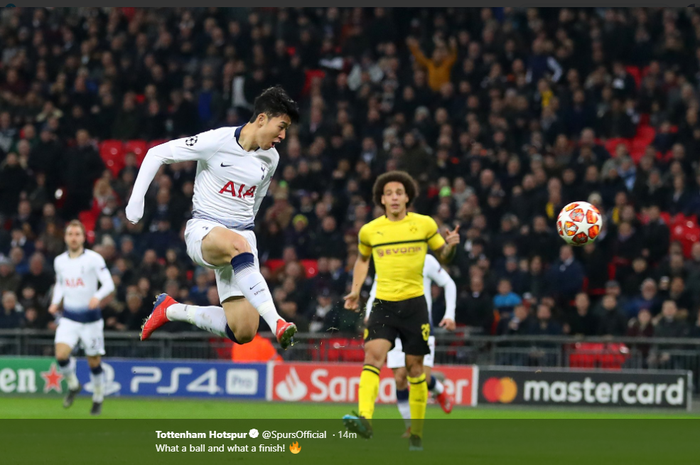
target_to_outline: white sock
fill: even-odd
[[[405,423],[406,428],[410,427],[411,421],[411,415],[410,406],[408,401],[397,401],[397,406],[400,413]]]
[[[102,403],[104,396],[104,381],[105,375],[104,371],[102,371],[96,375],[91,372],[90,375],[93,388],[93,402]]]
[[[439,395],[443,393],[445,388],[444,389],[444,385],[439,379],[435,378],[435,385],[432,391],[434,394]]]
[[[70,357],[68,365],[64,367],[59,366],[59,370],[64,376],[67,382],[69,390],[75,390],[79,386],[79,382],[75,373],[76,362],[74,357]]]
[[[256,308],[258,312],[263,318],[273,333],[277,330],[277,321],[281,318],[278,313],[274,304],[268,285],[260,272],[254,264],[254,256],[250,253],[245,253],[237,256],[232,260],[232,264],[234,271],[234,277],[239,288],[247,300]]]
[[[167,308],[166,313],[166,317],[171,321],[184,321],[196,326],[199,328],[222,337],[229,337],[226,330],[228,323],[223,308],[215,306],[207,306],[207,307],[179,304],[174,304]]]

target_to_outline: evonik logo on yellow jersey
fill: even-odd
[[[394,246],[392,247],[377,248],[377,254],[380,259],[385,256],[394,255],[400,255],[417,253],[422,251],[422,246]]]

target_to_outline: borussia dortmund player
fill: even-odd
[[[365,332],[365,358],[358,391],[359,414],[347,415],[342,419],[347,428],[367,438],[372,436],[371,420],[379,387],[379,372],[397,337],[401,339],[410,386],[409,403],[412,418],[410,442],[410,450],[422,450],[422,436],[428,393],[423,364],[424,355],[429,354],[430,321],[424,293],[423,270],[428,246],[433,251],[440,262],[447,263],[452,260],[459,242],[458,226],[444,238],[439,234],[436,222],[430,217],[406,211],[417,195],[416,183],[406,172],[392,171],[379,176],[373,187],[374,202],[384,208],[386,214],[364,225],[359,232],[359,255],[354,267],[351,293],[345,296],[345,309],[359,311],[360,289],[368,274],[370,256],[373,257],[376,270],[376,296]]]

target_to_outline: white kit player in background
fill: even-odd
[[[66,226],[65,237],[67,251],[57,256],[54,261],[56,281],[49,311],[52,315],[58,315],[61,302],[63,307],[55,335],[55,352],[60,371],[66,379],[69,390],[64,400],[64,408],[72,406],[75,397],[82,389],[75,372],[76,362],[71,353],[80,341],[83,348],[90,368],[93,393],[92,415],[100,415],[104,394],[104,374],[101,362],[101,356],[105,355],[103,330],[104,326],[100,305],[115,289],[111,275],[102,256],[96,252],[84,249],[85,229],[81,222],[74,220]]]
[[[432,295],[431,288],[433,282],[444,289],[446,305],[445,315],[439,325],[447,330],[452,331],[456,328],[455,319],[455,313],[457,292],[455,283],[433,255],[426,255],[423,272],[424,282],[424,291],[430,319],[432,326]],[[405,355],[402,350],[401,340],[397,336],[393,349],[387,353],[387,367],[393,370],[396,384],[396,391],[397,405],[401,415],[405,422],[407,429],[403,437],[410,437],[410,412],[407,373],[405,366]],[[431,333],[428,341],[430,349],[430,354],[424,356],[424,368],[428,382],[428,388],[434,394],[436,399],[446,413],[451,413],[454,401],[452,396],[447,393],[442,382],[432,375],[432,368],[434,364],[435,350],[435,338]],[[376,275],[366,306],[366,314],[365,319],[369,318],[376,293]]]
[[[241,344],[251,341],[257,333],[260,315],[275,334],[282,348],[287,349],[291,344],[297,327],[279,316],[267,284],[260,272],[254,227],[254,220],[267,191],[279,161],[279,155],[274,146],[285,138],[288,127],[299,119],[297,104],[279,87],[273,87],[264,91],[254,102],[254,114],[248,123],[240,127],[226,127],[205,132],[194,136],[171,141],[150,149],[141,166],[126,209],[126,219],[135,224],[142,218],[144,211],[144,197],[151,182],[162,165],[185,161],[198,161],[194,186],[192,219],[186,225],[185,238],[188,254],[195,264],[215,270],[218,294],[222,307],[181,305],[165,293],[156,298],[153,311],[142,327],[141,340],[146,340],[157,329],[168,321],[185,321],[207,331]]]

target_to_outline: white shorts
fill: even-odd
[[[402,350],[402,346],[400,338],[396,337],[394,348],[387,353],[387,365],[389,369],[401,368],[405,367],[405,355]],[[424,366],[433,367],[435,351],[435,337],[431,335],[428,340],[428,344],[430,349],[430,353],[425,355],[423,362]]]
[[[201,266],[215,270],[218,294],[221,302],[231,297],[239,296],[243,296],[234,278],[233,270],[230,264],[221,266],[215,266],[205,261],[202,252],[202,241],[211,230],[217,227],[225,228],[226,227],[216,222],[204,219],[190,219],[187,223],[184,235],[188,254],[194,263]],[[255,266],[259,270],[259,263],[256,237],[254,231],[250,230],[232,230],[245,238],[248,242],[254,256]]]
[[[104,331],[104,319],[88,323],[80,323],[64,317],[59,320],[55,335],[55,344],[62,343],[68,345],[73,349],[80,341],[86,356],[105,355],[103,329]]]

